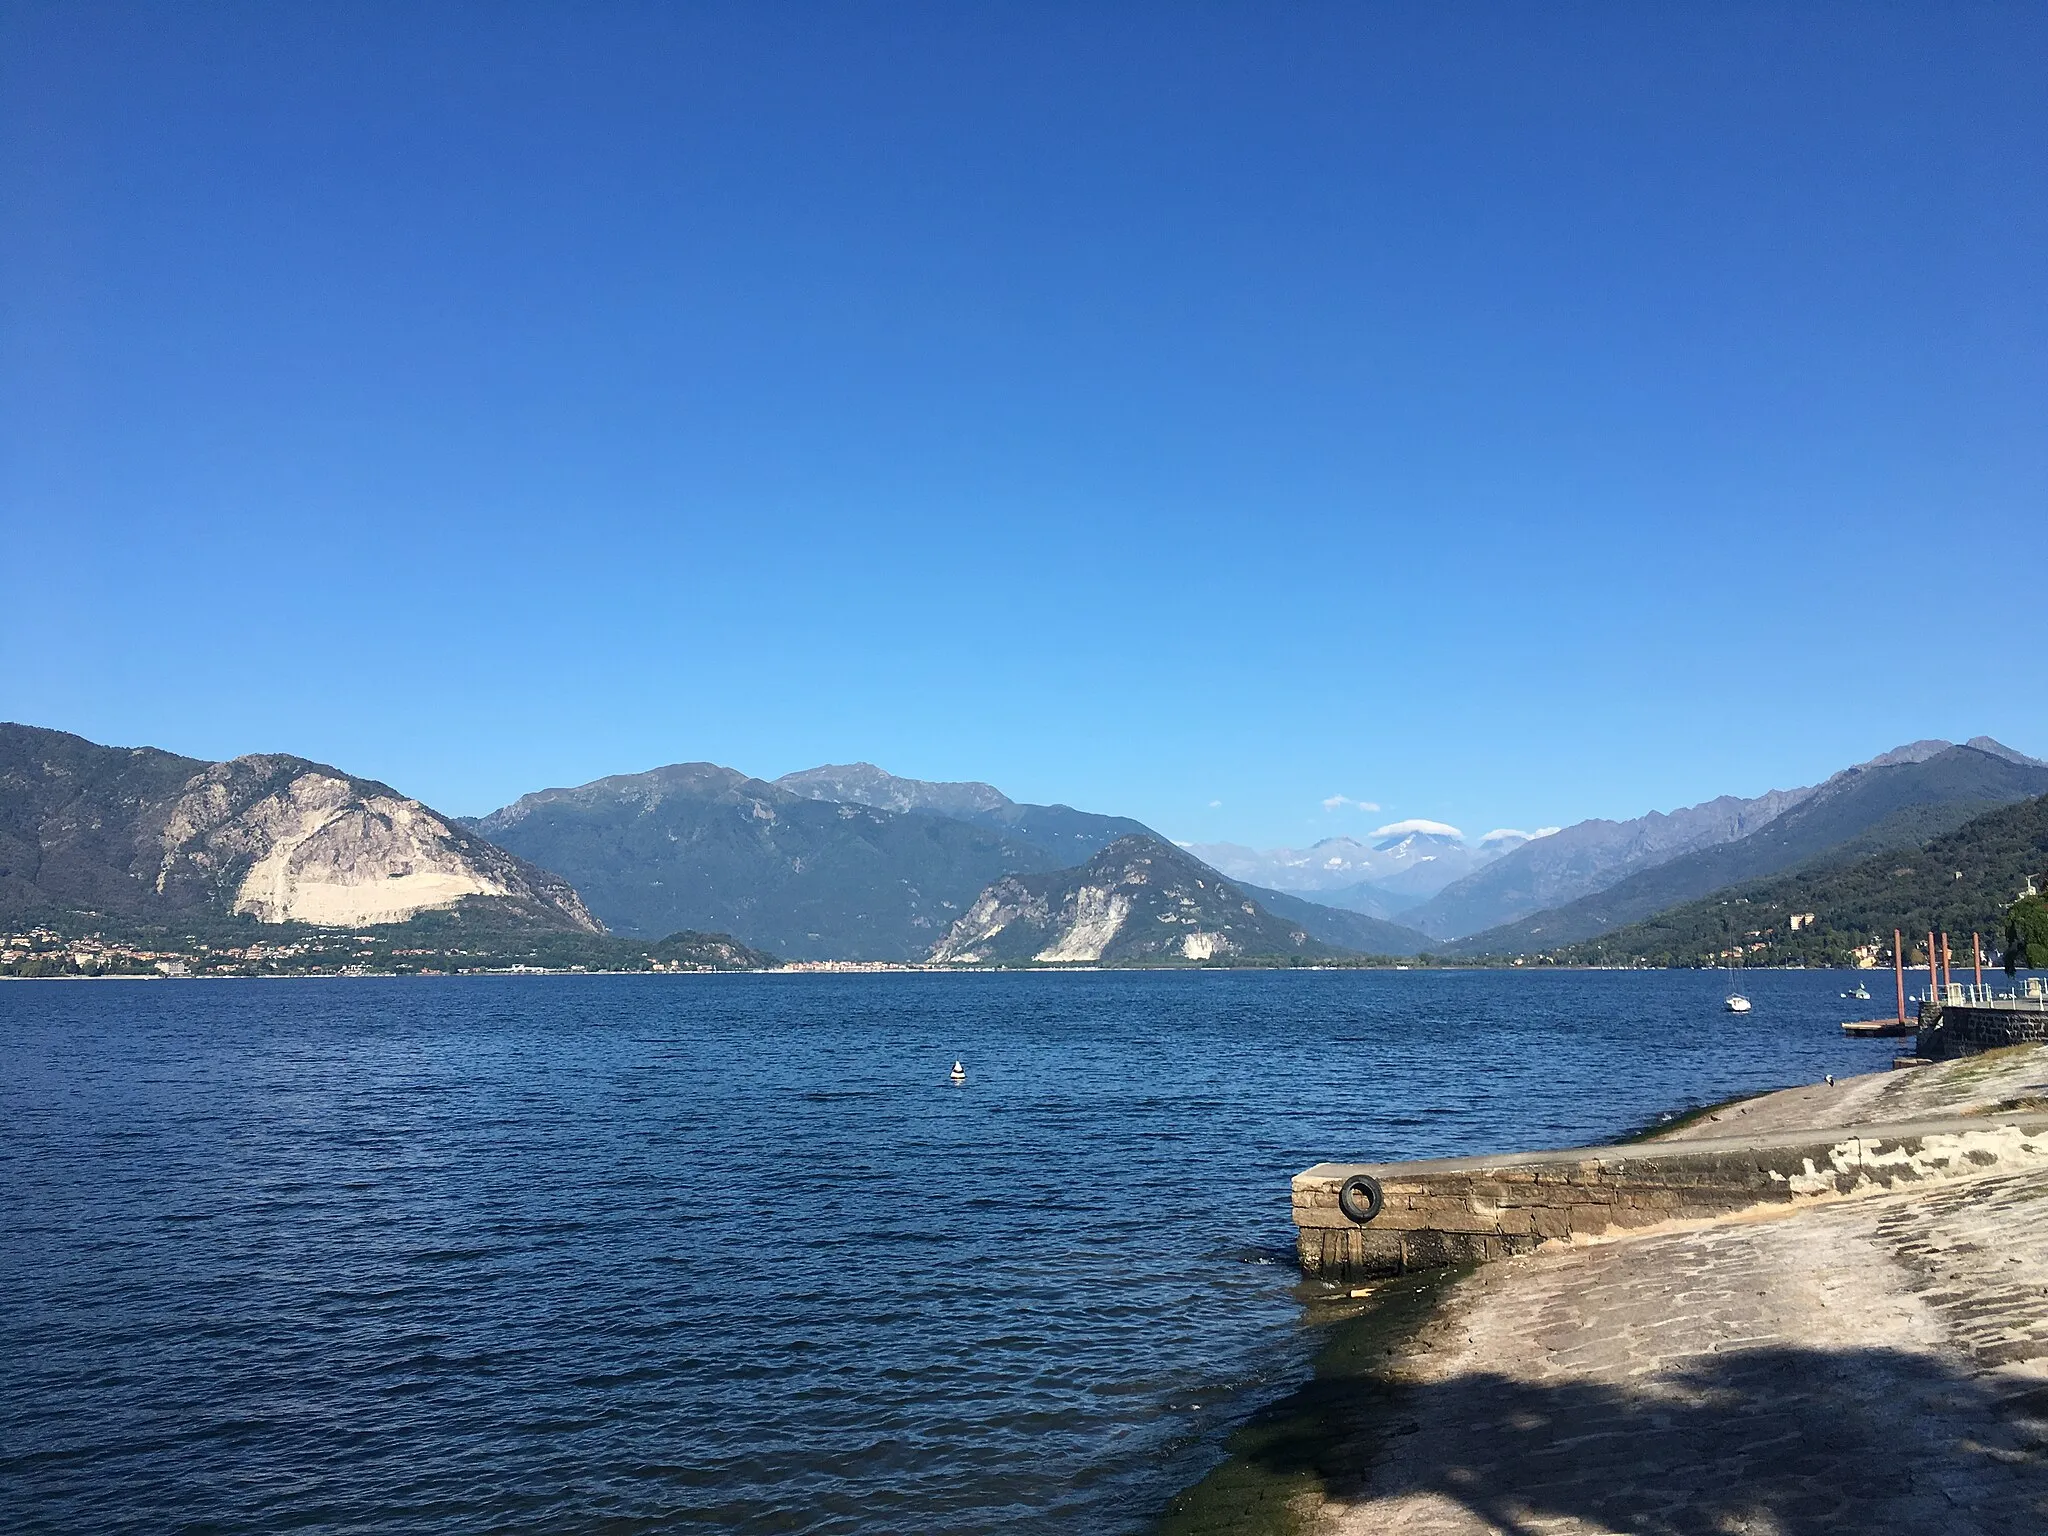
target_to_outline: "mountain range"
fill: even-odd
[[[1755,831],[1812,792],[1797,788],[1749,798],[1726,796],[1668,813],[1654,812],[1627,821],[1585,820],[1514,849],[1403,912],[1401,920],[1438,940],[1457,939],[1597,892],[1633,874],[1707,847],[1737,839]]]
[[[712,763],[684,763],[530,794],[480,819],[452,819],[386,785],[292,755],[261,754],[212,763],[146,748],[103,747],[59,731],[0,725],[0,918],[88,911],[159,923],[200,917],[342,929],[426,924],[449,946],[485,930],[600,936],[654,959],[651,940],[722,941],[691,954],[889,961],[981,954],[997,964],[1048,954],[1103,963],[1211,963],[1231,957],[1550,955],[1737,884],[1845,865],[1871,853],[1918,847],[1989,811],[2048,792],[2048,766],[1987,739],[1914,742],[1810,786],[1533,834],[1498,832],[1469,847],[1456,828],[1421,820],[1386,824],[1367,843],[1347,837],[1269,853],[1221,843],[1177,848],[1134,819],[1015,801],[987,782],[902,779],[868,763],[820,766],[767,781]]]
[[[1875,851],[1909,847],[1953,829],[1986,811],[2048,792],[2048,766],[1988,742],[1958,746],[1926,742],[1836,774],[1815,789],[1790,792],[1797,798],[1753,831],[1660,861],[1579,898],[1441,946],[1446,953],[1469,956],[1522,953],[1578,942],[1726,886],[1822,861],[1835,865]]]
[[[1724,796],[1669,812],[1653,811],[1629,820],[1593,819],[1532,834],[1502,829],[1468,847],[1455,827],[1413,820],[1380,828],[1369,844],[1347,836],[1325,839],[1305,849],[1257,850],[1235,844],[1192,844],[1189,850],[1239,881],[1287,891],[1321,905],[1359,911],[1421,932],[1425,950],[1482,953],[1482,945],[1526,943],[1528,935],[1512,925],[1609,890],[1643,872],[1749,837],[1807,800],[1862,772],[1921,764],[1955,748],[1946,740],[1923,740],[1901,746],[1839,773],[1823,784],[1767,792],[1753,797]],[[1930,804],[1954,798],[1953,826],[1978,809],[2016,799],[2025,776],[1996,788],[1975,789],[1937,774],[1921,784]],[[1987,737],[1976,737],[1963,747],[2023,768],[2040,764]],[[1678,871],[1670,888],[1648,880],[1630,891],[1687,889],[1684,872],[1717,866],[1697,860]],[[1861,827],[1849,827],[1841,835],[1861,835]]]
[[[1551,958],[1573,963],[1646,963],[1656,965],[1712,965],[1739,939],[1753,964],[1870,965],[1888,962],[1893,931],[1901,931],[1909,963],[1924,963],[1928,932],[1983,936],[1989,962],[1998,945],[2008,905],[2028,889],[2048,887],[2048,794],[1986,811],[1955,828],[1907,848],[1893,848],[1734,885],[1592,938],[1548,952]],[[1957,957],[1958,970],[1971,964],[1974,955],[1966,946]]]

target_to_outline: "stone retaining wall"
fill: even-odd
[[[1946,1060],[2015,1045],[2048,1041],[2048,1009],[2007,1006],[1980,1006],[1952,1003],[1921,1006],[1916,1055],[1931,1061]]]
[[[1301,1266],[1309,1275],[1339,1281],[1526,1253],[1547,1240],[1600,1236],[1670,1221],[1719,1217],[1750,1209],[2048,1164],[2048,1114],[2037,1113],[1747,1137],[1386,1164],[1318,1164],[1293,1179],[1293,1208]],[[1338,1188],[1352,1174],[1369,1174],[1383,1187],[1384,1207],[1366,1226],[1353,1222],[1337,1207]]]

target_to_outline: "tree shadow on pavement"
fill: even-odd
[[[1544,1383],[1479,1372],[1377,1395],[1378,1456],[1359,1457],[1336,1476],[1324,1465],[1324,1491],[1342,1500],[1422,1493],[1453,1501],[1497,1530],[1523,1536],[1564,1519],[1600,1530],[1654,1536],[1725,1536],[1734,1531],[1806,1536],[1883,1532],[1977,1532],[2040,1536],[2048,1522],[2048,1384],[2016,1382],[2002,1394],[1984,1378],[1961,1376],[1931,1355],[1883,1349],[1831,1350],[1772,1347],[1726,1352],[1693,1369],[1643,1377],[1634,1388],[1567,1378]]]

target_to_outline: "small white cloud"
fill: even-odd
[[[1210,801],[1207,805],[1212,809],[1221,808],[1223,803],[1220,799]]]
[[[1339,794],[1325,798],[1321,803],[1326,812],[1333,812],[1348,806],[1363,812],[1376,812],[1382,808],[1378,803],[1352,798]]]
[[[1410,834],[1423,834],[1452,837],[1462,839],[1463,835],[1460,829],[1445,823],[1423,819],[1409,819],[1387,824],[1375,830],[1372,835],[1376,837],[1400,836]]]
[[[1549,826],[1530,831],[1510,828],[1497,828],[1483,835],[1479,842],[1481,846],[1500,841],[1531,841],[1556,834],[1561,828],[1554,826]]]

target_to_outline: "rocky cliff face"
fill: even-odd
[[[355,927],[401,922],[420,912],[452,908],[468,898],[491,898],[593,933],[601,930],[568,884],[454,826],[418,801],[289,756],[251,756],[208,766],[170,806],[158,839],[163,853],[155,885],[160,894],[180,885],[211,888],[232,911],[270,922],[300,921],[326,926]]]
[[[1005,962],[1075,963],[1196,962],[1234,956],[1307,955],[1341,953],[1312,939],[1302,927],[1274,917],[1218,872],[1169,844],[1147,835],[1118,839],[1080,868],[1004,878],[988,886],[931,954],[935,961],[966,964]]]
[[[257,755],[211,764],[145,749],[105,748],[62,733],[9,724],[0,734],[0,910],[81,907],[134,916],[206,911],[347,928],[396,923],[427,911],[485,902],[506,920],[591,932],[602,931],[568,883],[521,860],[384,785],[288,755]]]

